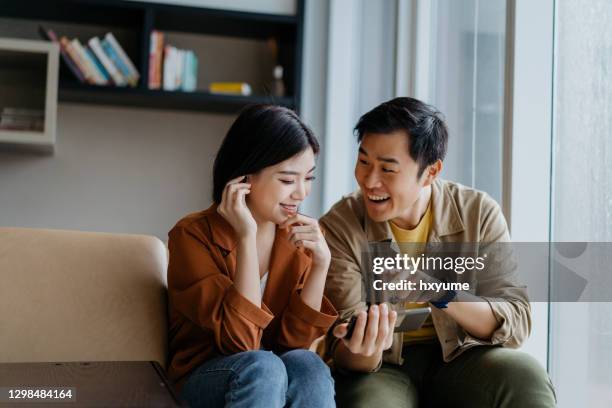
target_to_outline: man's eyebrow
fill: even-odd
[[[398,164],[399,166],[399,161],[393,158],[381,157],[377,157],[377,160],[389,163]]]
[[[300,175],[300,173],[295,171],[292,171],[286,170],[285,171],[281,171],[277,172],[280,174],[289,175]],[[314,171],[316,167],[317,166],[313,166],[307,173],[310,173]]]
[[[389,163],[398,164],[399,166],[399,161],[393,158],[383,157],[377,157],[377,160]],[[366,151],[361,147],[359,147],[359,152],[360,154],[364,154],[366,156],[368,155]]]

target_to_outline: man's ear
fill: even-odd
[[[423,173],[423,187],[431,185],[435,179],[439,176],[443,168],[442,161],[438,159],[437,161],[427,166]]]

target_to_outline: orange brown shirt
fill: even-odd
[[[169,247],[170,257],[168,271],[169,317],[169,362],[168,375],[180,388],[189,374],[202,363],[218,355],[228,355],[262,348],[278,352],[300,348],[307,349],[314,340],[324,335],[337,318],[337,312],[327,298],[323,297],[320,311],[311,308],[302,301],[300,293],[311,269],[311,258],[303,249],[295,247],[288,239],[288,232],[277,228],[270,262],[268,279],[260,308],[240,294],[233,284],[236,268],[236,238],[232,228],[217,212],[215,204],[206,210],[188,215],[179,221],[169,233]]]

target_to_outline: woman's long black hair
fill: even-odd
[[[233,123],[224,139],[216,156],[213,167],[213,199],[215,203],[221,203],[223,190],[228,181],[242,175],[253,174],[267,167],[277,164],[294,156],[310,147],[316,155],[319,151],[319,144],[313,133],[301,120],[295,112],[287,108],[278,106],[257,104],[248,106],[242,110],[235,122]]]

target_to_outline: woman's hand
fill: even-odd
[[[240,239],[251,235],[254,236],[257,231],[257,225],[249,209],[246,204],[246,195],[250,193],[251,183],[240,182],[246,177],[241,176],[228,182],[223,190],[221,203],[217,206],[217,211],[232,227]]]
[[[317,220],[298,213],[290,217],[281,224],[279,228],[289,228],[290,240],[294,245],[308,249],[312,254],[313,262],[313,266],[317,266],[322,267],[326,272],[330,264],[331,256],[329,248],[326,242]]]

